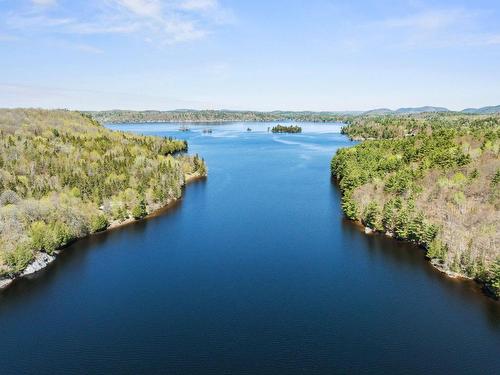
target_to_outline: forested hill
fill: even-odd
[[[192,157],[178,153],[187,150],[187,142],[166,138],[138,136],[121,132],[110,131],[91,118],[77,112],[15,109],[17,110],[0,110],[0,277],[13,277],[21,273],[32,260],[42,253],[50,254],[73,240],[127,220],[137,219],[179,197],[187,176],[205,175],[206,171],[203,160],[196,156]]]
[[[257,121],[298,121],[329,122],[342,121],[346,119],[350,112],[289,112],[281,111],[267,112],[245,111],[207,110],[185,110],[163,111],[135,111],[114,110],[110,111],[103,111],[85,112],[101,123],[119,123],[130,122],[134,123],[149,122],[217,122],[246,121],[250,122]]]
[[[493,293],[500,297],[500,116],[430,115],[422,116],[402,116],[356,117],[343,129],[344,133],[353,139],[369,139],[353,147],[339,150],[332,160],[331,166],[332,174],[338,179],[343,195],[342,207],[348,217],[362,222],[365,226],[397,238],[414,242],[427,249],[427,255],[435,266],[449,273],[474,278],[485,283]]]
[[[442,107],[436,107],[426,106],[424,107],[415,107],[401,108],[394,110],[385,108],[372,110],[364,112],[360,111],[328,111],[324,112],[302,111],[274,111],[270,112],[248,111],[214,110],[192,110],[188,109],[184,110],[162,111],[133,111],[125,110],[91,111],[85,113],[102,123],[124,123],[128,122],[135,123],[158,122],[267,122],[277,121],[304,122],[344,122],[361,115],[376,115],[404,116],[412,114],[446,113],[453,115],[461,112],[454,112]],[[461,113],[476,113],[491,114],[500,113],[500,106],[495,107],[487,107],[476,109],[466,109]]]

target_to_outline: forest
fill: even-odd
[[[117,110],[84,112],[102,123],[123,123],[127,122],[136,123],[159,122],[273,122],[283,121],[309,122],[345,122],[361,116],[389,114],[396,116],[406,116],[410,114],[419,114],[436,113],[452,115],[463,114],[491,114],[500,113],[500,105],[495,107],[469,108],[459,112],[452,112],[445,108],[437,107],[400,108],[394,111],[387,109],[377,109],[366,111],[324,111],[320,112],[308,111],[273,111],[269,112],[255,111],[220,110],[194,110],[190,109],[180,110],[158,111],[153,110],[145,111]]]
[[[252,111],[207,110],[184,110],[162,111],[141,111],[114,110],[110,111],[99,111],[87,112],[87,114],[102,123],[121,123],[128,122],[135,123],[158,122],[222,122],[241,121],[250,122],[297,121],[328,122],[343,121],[349,117],[349,113],[337,112],[313,112],[305,111],[301,112],[283,111],[264,112]]]
[[[286,126],[279,124],[271,128],[272,133],[300,133],[302,132],[302,128],[299,126],[294,125]]]
[[[207,171],[204,160],[197,156],[189,156],[185,153],[188,147],[185,141],[168,138],[141,136],[106,129],[88,115],[67,110],[3,109],[0,113],[0,275],[4,277],[14,277],[22,272],[39,252],[50,254],[77,239],[129,220],[140,219],[171,201],[180,197],[187,178],[206,175]]]
[[[342,132],[351,138],[362,142],[349,148],[339,149],[331,162],[331,173],[337,180],[343,196],[342,207],[347,217],[361,222],[368,228],[402,240],[410,241],[425,248],[427,256],[436,267],[449,274],[472,278],[484,284],[496,297],[500,297],[500,189],[500,115],[478,116],[450,114],[423,114],[410,116],[363,116],[352,118]]]

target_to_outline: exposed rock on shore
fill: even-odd
[[[35,258],[25,269],[21,274],[21,276],[24,276],[32,274],[44,268],[49,264],[55,260],[55,256],[42,252],[40,252],[36,254]]]

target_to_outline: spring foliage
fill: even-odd
[[[386,232],[400,239],[411,241],[426,248],[428,256],[443,269],[484,281],[498,296],[500,281],[499,269],[500,255],[499,243],[500,223],[499,211],[500,205],[499,180],[500,116],[431,115],[356,117],[342,131],[353,139],[368,139],[353,147],[338,150],[331,163],[331,172],[337,179],[343,195],[342,207],[349,218],[359,220],[372,229]]]
[[[51,253],[80,237],[106,229],[112,223],[118,223],[129,218],[139,219],[170,201],[179,197],[186,175],[206,175],[205,162],[197,156],[192,157],[181,154],[187,150],[187,142],[168,138],[140,136],[108,130],[92,119],[77,112],[34,110],[0,110],[0,274],[11,275],[21,272],[39,251]]]

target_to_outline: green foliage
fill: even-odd
[[[343,210],[345,214],[349,219],[354,220],[358,219],[358,208],[356,203],[352,198],[352,197],[348,195],[344,195],[346,196],[343,196],[341,205]]]
[[[136,219],[140,219],[146,216],[147,214],[146,206],[144,200],[141,199],[139,203],[133,208],[131,213],[133,218]]]
[[[429,245],[427,249],[427,256],[431,259],[436,259],[442,262],[445,258],[447,251],[447,250],[446,246],[442,244],[440,240],[436,239],[429,244]]]
[[[475,116],[460,114],[447,114],[427,113],[413,116],[402,115],[358,116],[348,119],[348,125],[342,128],[342,133],[353,139],[358,139],[362,140],[373,139],[394,139],[409,138],[426,134],[440,134],[440,137],[446,135],[451,139],[460,134],[484,133],[500,125],[500,116]],[[482,145],[482,149],[488,151],[495,150],[495,144],[498,134],[495,129],[490,135],[492,135],[483,139]],[[456,151],[455,156],[461,159],[464,154]]]
[[[492,260],[498,253],[498,249],[487,245],[498,241],[498,224],[491,224],[500,205],[499,198],[500,171],[498,167],[500,143],[500,116],[483,116],[435,114],[396,116],[360,116],[352,118],[341,131],[351,138],[365,141],[350,148],[338,149],[330,164],[331,172],[337,181],[343,196],[342,208],[347,217],[357,220],[378,231],[388,231],[397,238],[413,242],[426,248],[428,257],[440,261],[444,269],[448,269],[483,280],[488,277],[493,281]],[[466,247],[456,245],[463,238],[469,238],[473,235],[480,239]],[[483,215],[478,215],[478,208],[474,210],[473,205],[480,206]],[[480,233],[463,233],[472,228]],[[448,247],[449,242],[455,244],[453,248]]]
[[[13,250],[2,253],[2,260],[9,268],[9,274],[15,274],[20,272],[34,259],[34,252],[30,245],[22,243],[24,244],[18,244]]]
[[[500,258],[499,256],[494,262],[488,276],[488,283],[490,286],[493,292],[496,296],[498,299],[500,296]]]
[[[453,196],[453,202],[458,206],[462,205],[466,200],[464,193],[461,191],[457,191],[459,192],[455,192]]]
[[[372,201],[368,205],[365,210],[364,218],[364,222],[366,226],[375,230],[383,230],[382,215],[381,210],[377,202]]]
[[[347,120],[350,116],[332,112],[298,112],[280,111],[268,112],[246,111],[203,110],[197,110],[187,111],[183,110],[181,111],[109,111],[89,112],[88,115],[103,123],[120,123],[131,122],[135,123],[148,122],[218,122],[241,121],[260,121],[264,122],[281,121],[295,121],[330,122],[343,121]]]
[[[203,159],[182,154],[187,150],[187,142],[169,138],[140,136],[106,129],[90,117],[77,112],[63,111],[19,110],[0,110],[0,269],[17,273],[38,250],[50,253],[75,239],[106,228],[112,220],[122,221],[131,216],[138,218],[143,217],[151,206],[156,208],[180,196],[186,175],[197,173],[206,174],[206,167]]]
[[[279,124],[273,127],[272,127],[271,131],[274,133],[300,133],[302,132],[302,128],[298,126],[290,125],[291,126],[287,126],[279,125]]]
[[[497,186],[500,184],[500,169],[497,169],[492,179],[492,185]]]
[[[68,244],[74,237],[68,225],[59,221],[51,222],[49,225],[42,221],[37,221],[33,223],[32,222],[29,234],[31,238],[33,250],[40,251],[42,250],[50,254],[57,249]]]
[[[90,225],[90,229],[91,233],[93,233],[105,230],[108,226],[109,224],[108,220],[105,215],[101,214],[98,214],[91,217]]]
[[[193,168],[196,173],[201,176],[206,176],[207,174],[207,170],[206,165],[204,159],[199,157],[198,154],[196,154],[193,159]]]

